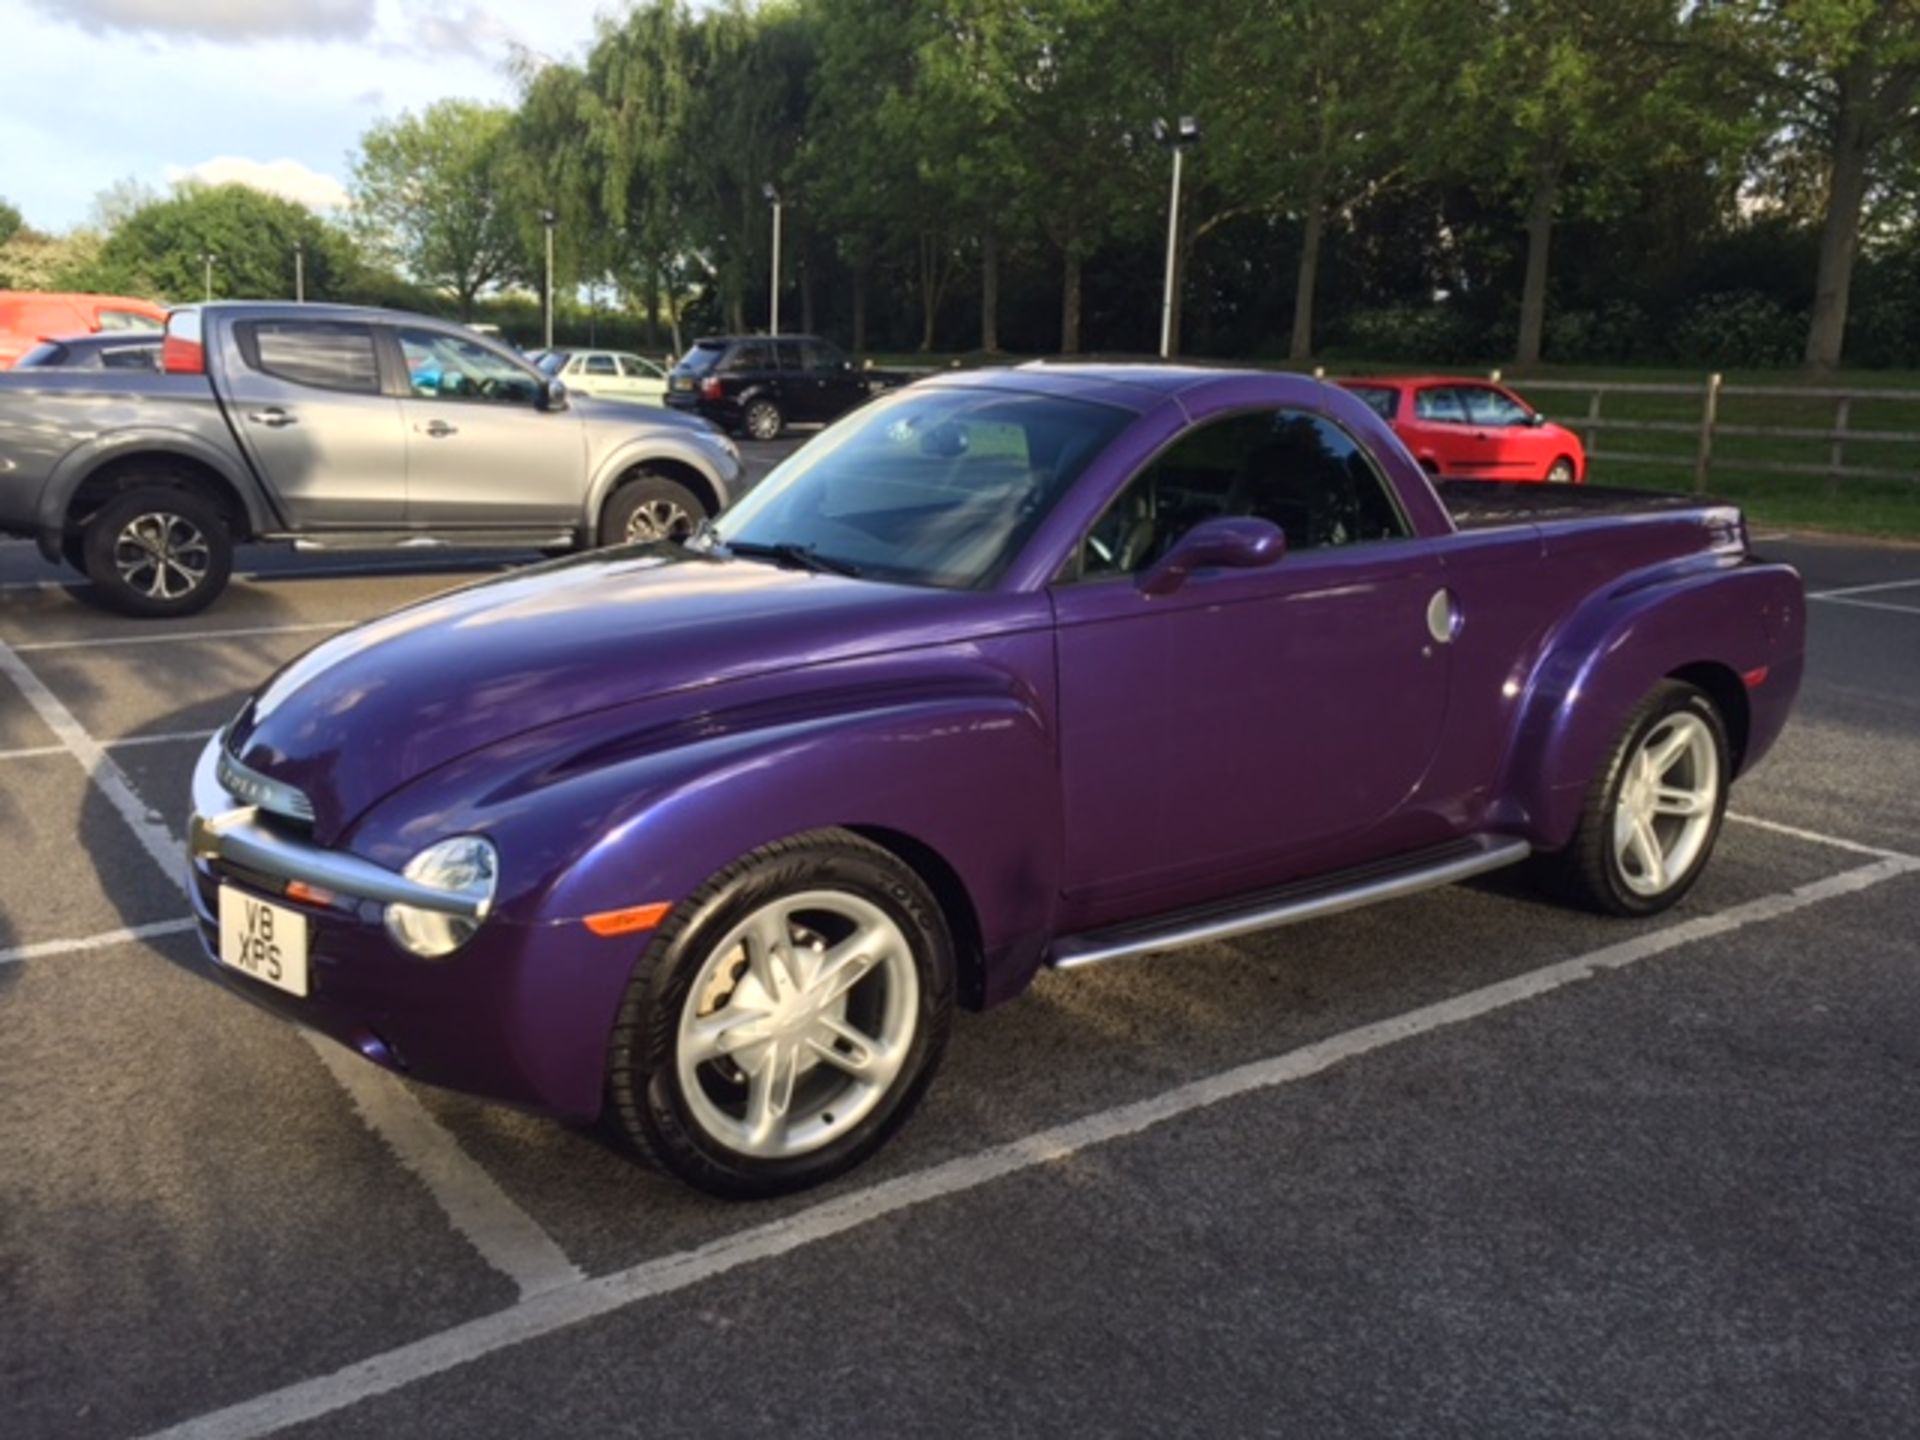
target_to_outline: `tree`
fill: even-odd
[[[463,319],[471,316],[475,297],[512,276],[522,253],[513,217],[507,213],[506,135],[513,116],[509,108],[443,99],[417,115],[410,112],[369,129],[353,162],[353,227],[371,252],[422,283],[453,291]]]
[[[172,197],[140,208],[105,241],[95,265],[93,283],[100,288],[186,301],[202,297],[208,274],[205,256],[217,256],[211,271],[215,298],[290,298],[295,292],[295,245],[303,248],[307,295],[314,299],[336,295],[356,266],[349,238],[300,204],[235,183],[217,186],[189,183],[178,186]]]
[[[1804,353],[1805,366],[1818,373],[1833,370],[1842,356],[1853,273],[1860,248],[1863,220],[1877,189],[1899,165],[1899,156],[1920,141],[1920,0],[1722,0],[1704,7],[1694,30],[1711,58],[1742,79],[1774,120],[1761,187],[1793,174],[1797,163],[1810,163],[1817,182],[1820,240],[1814,298]]]
[[[128,176],[116,181],[95,194],[89,210],[89,227],[102,234],[110,234],[140,210],[161,200],[161,195],[151,186],[136,177]]]
[[[4,245],[9,241],[23,228],[23,218],[18,208],[0,197],[0,245]]]
[[[1711,111],[1698,102],[1697,75],[1678,59],[1672,44],[1677,12],[1671,0],[1478,0],[1471,6],[1445,7],[1454,24],[1466,26],[1452,107],[1469,142],[1457,152],[1478,171],[1492,172],[1516,192],[1524,215],[1526,252],[1515,359],[1519,365],[1536,364],[1541,357],[1552,232],[1556,221],[1573,202],[1598,215],[1631,192],[1619,182],[1657,167],[1682,140],[1710,127]]]

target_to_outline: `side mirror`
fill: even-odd
[[[1182,587],[1193,571],[1210,568],[1251,569],[1268,567],[1280,561],[1287,547],[1284,532],[1272,521],[1250,517],[1225,517],[1203,521],[1185,534],[1139,578],[1138,587],[1145,596],[1169,595]]]
[[[1536,428],[1544,426],[1547,422],[1547,417],[1538,412],[1531,412],[1526,423],[1531,427]]]
[[[537,393],[537,408],[543,411],[562,411],[569,408],[567,388],[561,380],[555,378],[547,381]]]

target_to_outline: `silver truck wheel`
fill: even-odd
[[[685,540],[708,515],[708,510],[688,488],[663,476],[643,472],[621,485],[605,505],[599,529],[599,544],[610,545]]]
[[[894,855],[850,832],[825,829],[753,851],[677,904],[640,956],[615,1025],[607,1077],[612,1119],[640,1153],[699,1188],[738,1199],[783,1194],[820,1183],[863,1161],[905,1121],[930,1083],[944,1049],[955,994],[955,957],[945,917],[921,878]]]
[[[1724,815],[1733,768],[1725,725],[1710,696],[1691,684],[1667,679],[1654,688],[1628,719],[1589,791],[1573,840],[1561,853],[1538,857],[1544,879],[1565,898],[1585,908],[1618,915],[1650,915],[1674,905],[1695,884],[1710,857]]]
[[[192,491],[166,486],[143,486],[113,497],[88,521],[79,545],[84,568],[108,605],[132,615],[155,617],[186,615],[204,608],[223,589],[230,573],[232,544],[224,519],[212,505]]]

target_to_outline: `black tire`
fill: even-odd
[[[747,437],[757,441],[771,441],[778,438],[785,426],[785,418],[778,405],[770,399],[762,397],[749,402],[742,415],[742,430]]]
[[[112,497],[85,523],[80,546],[83,567],[106,605],[125,614],[148,618],[184,616],[203,610],[223,591],[231,574],[233,543],[225,518],[214,504],[192,490],[164,484],[139,484]]]
[[[597,541],[602,546],[686,539],[711,512],[689,488],[662,475],[641,471],[620,486],[603,507]]]
[[[805,834],[755,851],[711,879],[671,913],[649,942],[632,975],[614,1028],[608,1066],[608,1118],[617,1134],[649,1160],[701,1190],[729,1199],[767,1198],[816,1186],[862,1163],[908,1119],[931,1083],[947,1043],[955,995],[953,941],[938,904],[919,877],[890,853],[846,831],[826,830]],[[906,938],[917,983],[914,1027],[904,1060],[872,1108],[837,1137],[801,1154],[765,1159],[728,1146],[700,1121],[683,1088],[676,1046],[694,982],[714,950],[745,918],[785,895],[824,889],[850,893],[882,910]]]
[[[1552,484],[1573,484],[1576,477],[1576,471],[1573,461],[1568,457],[1563,456],[1555,459],[1546,472],[1545,481]]]
[[[1723,823],[1731,776],[1731,752],[1723,719],[1709,696],[1694,685],[1667,679],[1656,686],[1633,711],[1588,790],[1572,842],[1560,852],[1536,857],[1535,874],[1551,892],[1568,903],[1604,914],[1644,917],[1664,911],[1682,899],[1697,881],[1709,861]],[[1633,763],[1644,745],[1676,716],[1690,716],[1702,722],[1712,743],[1717,786],[1704,836],[1682,869],[1652,895],[1635,886],[1615,843],[1615,823]]]

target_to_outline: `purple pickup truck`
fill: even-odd
[[[822,434],[685,545],[643,545],[564,560],[430,599],[327,641],[273,677],[205,751],[194,775],[190,848],[210,968],[232,987],[402,1073],[574,1120],[606,1114],[639,1150],[698,1187],[737,1197],[793,1191],[856,1165],[903,1122],[932,1080],[956,1004],[986,1007],[1016,996],[1040,970],[1170,951],[1411,893],[1524,861],[1569,902],[1634,917],[1674,904],[1706,866],[1733,781],[1777,739],[1802,677],[1805,604],[1796,572],[1751,556],[1742,515],[1721,504],[1600,490],[1434,484],[1365,403],[1306,378],[1197,369],[1047,366],[940,376],[873,402]]]

